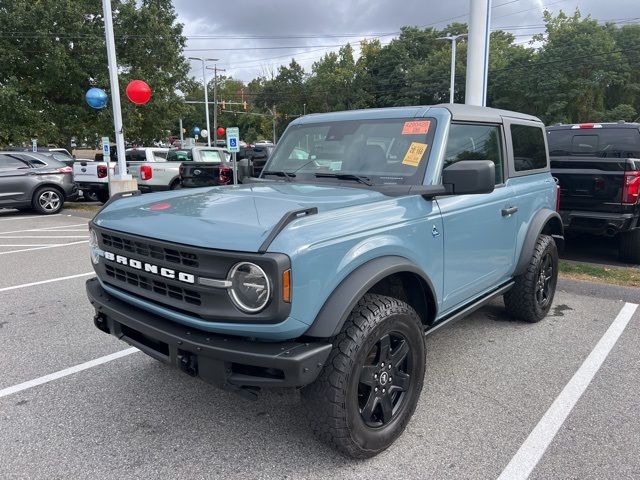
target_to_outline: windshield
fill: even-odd
[[[604,158],[640,158],[640,131],[636,128],[604,128],[600,129],[561,129],[548,131],[548,139],[550,156],[594,156]]]
[[[304,181],[329,178],[346,181],[350,180],[349,176],[365,177],[372,184],[390,185],[421,184],[428,159],[436,124],[435,118],[409,119],[355,120],[350,121],[307,124],[291,126],[286,132],[264,169],[262,176],[266,177],[271,172],[283,172],[296,175],[288,178]]]

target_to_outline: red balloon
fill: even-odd
[[[143,81],[139,80],[133,80],[127,85],[126,89],[126,93],[129,100],[133,103],[137,105],[143,105],[149,102],[151,95],[151,89],[148,84]]]
[[[218,126],[217,131],[218,136],[223,136],[225,133],[225,129],[223,127],[219,127]]]

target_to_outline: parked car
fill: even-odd
[[[547,127],[552,173],[560,181],[560,214],[567,232],[586,233],[602,236],[617,236],[619,240],[619,255],[622,261],[640,264],[640,123],[587,123]]]
[[[41,214],[54,214],[62,210],[65,201],[77,199],[78,193],[78,188],[74,182],[71,167],[48,156],[31,152],[0,152],[0,208],[32,209]]]
[[[66,149],[62,148],[50,147],[39,147],[36,153],[46,156],[63,163],[68,166],[72,167],[74,162],[76,161],[75,157]],[[33,153],[31,148],[21,148],[14,151],[29,152]]]
[[[129,171],[133,177],[137,179],[139,190],[144,193],[158,191],[181,189],[180,175],[180,167],[183,162],[188,161],[194,161],[201,165],[207,162],[218,163],[221,159],[227,159],[228,155],[223,149],[212,147],[192,147],[181,149],[172,149],[167,151],[165,160],[161,156],[155,155],[155,159],[144,162],[129,162]],[[164,152],[160,155],[164,156]]]
[[[169,162],[181,162],[175,163],[180,187],[185,188],[190,188],[223,184],[232,183],[233,179],[229,161],[231,157],[228,151],[222,148],[216,147],[194,147],[186,149],[181,149],[170,152],[168,159]]]
[[[99,160],[80,160],[73,163],[73,177],[78,187],[81,191],[84,197],[91,200],[96,199],[105,204],[109,198],[109,177],[113,175],[116,170],[117,162],[113,161],[107,162]]]
[[[389,447],[407,426],[421,396],[425,371],[425,332],[464,316],[501,295],[508,313],[525,322],[539,322],[549,313],[554,297],[558,271],[557,243],[563,240],[562,222],[557,210],[557,187],[549,171],[544,125],[535,116],[468,105],[439,105],[327,113],[299,118],[290,123],[256,183],[160,194],[149,198],[130,195],[111,202],[90,224],[91,259],[98,278],[87,281],[87,293],[95,309],[96,327],[191,375],[254,399],[259,388],[302,387],[311,426],[320,438],[352,457],[370,457]],[[299,150],[308,143],[313,146],[302,159]]]
[[[251,146],[241,147],[238,156],[238,160],[247,159],[251,170],[251,176],[258,177],[262,171],[268,159],[275,147],[273,144],[256,144]]]

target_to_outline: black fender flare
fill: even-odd
[[[535,214],[530,224],[524,240],[522,249],[514,272],[514,276],[521,275],[525,271],[533,253],[538,237],[543,231],[553,237],[559,249],[562,249],[564,242],[564,233],[562,219],[558,213],[549,209],[542,209]]]
[[[347,318],[361,297],[381,280],[392,274],[406,272],[418,275],[422,278],[430,292],[425,292],[431,295],[437,308],[435,290],[429,277],[417,266],[406,258],[398,256],[383,256],[371,260],[359,266],[348,275],[342,281],[329,296],[309,329],[305,332],[306,336],[325,338],[333,337],[339,333]],[[433,312],[434,319],[437,312]]]

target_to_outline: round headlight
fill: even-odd
[[[234,304],[241,310],[248,313],[256,313],[264,309],[270,300],[271,294],[271,287],[269,279],[264,270],[257,265],[249,262],[242,262],[235,265],[229,272],[228,278],[232,283],[229,294]]]
[[[100,257],[99,251],[100,251],[96,232],[93,230],[89,230],[89,242],[91,259],[94,264],[98,264]]]

